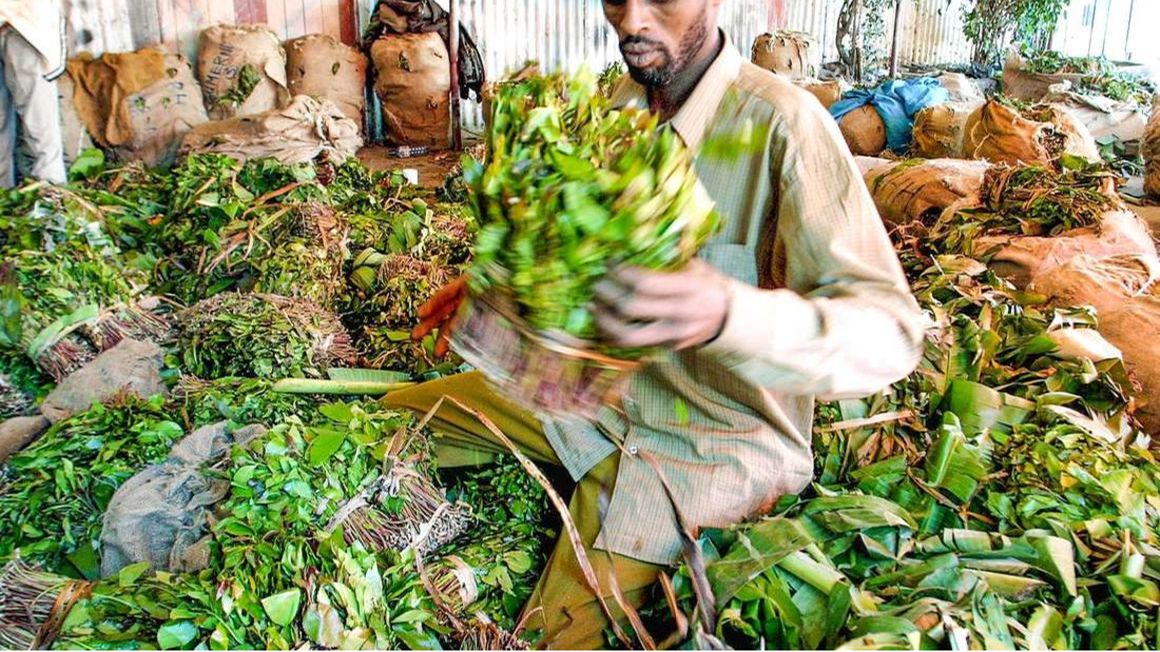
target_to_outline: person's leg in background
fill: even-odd
[[[44,79],[44,65],[40,54],[16,31],[8,29],[4,35],[2,48],[4,77],[11,105],[21,121],[23,135],[33,156],[33,163],[29,174],[36,179],[56,183],[64,183],[66,179],[63,158],[63,147],[59,101],[55,82]],[[3,155],[11,162],[14,146],[3,148]]]
[[[439,466],[445,468],[487,463],[497,454],[511,452],[477,418],[446,398],[453,397],[488,417],[513,443],[538,464],[561,465],[543,432],[540,422],[534,415],[494,392],[480,372],[470,372],[425,383],[389,394],[383,401],[387,406],[408,409],[420,417],[426,414],[443,398],[442,403],[430,422],[431,429],[439,435],[436,450]],[[540,645],[552,648],[574,649],[602,647],[602,633],[609,625],[594,595],[586,583],[571,541],[562,533],[525,611],[528,616],[528,630],[543,632]],[[609,572],[615,568],[618,585],[632,606],[638,607],[644,603],[648,589],[657,579],[663,567],[591,549],[600,529],[602,501],[606,504],[614,486],[619,454],[608,457],[589,472],[577,485],[569,504],[569,511],[587,548],[587,556],[596,571],[610,607],[619,614],[610,589]],[[626,631],[632,631],[626,623],[621,623]]]
[[[12,188],[15,184],[16,177],[15,160],[16,138],[16,116],[12,98],[7,85],[6,67],[3,62],[7,60],[7,44],[11,28],[4,26],[0,26],[0,188]]]

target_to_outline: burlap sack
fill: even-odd
[[[1082,256],[1105,258],[1113,256],[1131,256],[1151,260],[1157,260],[1157,250],[1148,225],[1132,211],[1122,208],[1105,213],[1101,218],[1099,228],[1079,228],[1048,237],[1030,236],[986,236],[975,239],[971,254],[977,257],[989,257],[989,266],[1000,276],[1008,280],[1021,290],[1029,287],[1049,272]]]
[[[962,102],[980,104],[985,101],[985,97],[977,85],[963,73],[944,73],[937,78],[940,85],[947,89],[949,96],[948,102],[958,103]]]
[[[1023,70],[1024,60],[1017,50],[1010,49],[1005,62],[1002,80],[1002,90],[1005,95],[1026,101],[1037,102],[1043,98],[1049,91],[1051,86],[1064,82],[1077,84],[1085,78],[1085,74],[1073,73],[1045,74],[1041,73],[1033,73]]]
[[[844,115],[839,122],[839,128],[852,153],[857,156],[876,156],[886,150],[887,142],[885,124],[875,108],[871,105],[864,105]]]
[[[1066,110],[1055,106],[1037,105],[1023,113],[992,99],[982,105],[968,118],[964,130],[963,153],[966,158],[985,159],[994,163],[1055,165],[1062,155],[1069,154],[1093,161],[1101,161],[1098,146],[1083,124]]]
[[[359,126],[352,120],[344,116],[338,107],[326,100],[320,101],[308,96],[295,96],[287,107],[252,116],[240,116],[226,120],[206,123],[190,131],[182,141],[180,156],[207,152],[227,155],[241,161],[271,157],[285,164],[301,163],[315,160],[325,152],[332,161],[341,161],[355,155],[363,142],[359,134]]]
[[[36,415],[32,416],[16,416],[0,422],[0,468],[7,459],[39,438],[50,426],[51,422],[43,416]]]
[[[252,425],[232,431],[225,421],[194,431],[174,445],[167,461],[150,466],[133,476],[115,492],[103,517],[101,536],[101,575],[110,577],[125,567],[140,562],[148,562],[154,570],[177,572],[197,572],[207,567],[209,560],[208,536],[210,509],[229,493],[229,481],[203,474],[203,466],[225,455],[233,444],[245,444],[265,433],[264,426]]]
[[[317,98],[330,100],[349,118],[362,127],[364,113],[368,60],[360,51],[328,35],[309,35],[288,41],[285,45],[287,61],[287,81],[291,95],[307,95]]]
[[[285,54],[277,37],[263,25],[244,25],[240,26],[214,25],[202,31],[199,38],[197,69],[209,117],[214,120],[260,113],[285,106],[289,98],[287,87]],[[248,76],[256,76],[256,85],[245,95],[245,81]]]
[[[898,163],[898,161],[884,158],[861,156],[855,156],[854,158],[860,174],[865,177],[871,172],[876,170],[881,167],[886,166],[892,166]]]
[[[1123,142],[1139,141],[1143,138],[1148,120],[1148,113],[1133,102],[1119,102],[1103,96],[1082,95],[1071,91],[1071,84],[1063,83],[1051,87],[1048,93],[1042,98],[1043,103],[1064,108],[1078,119],[1088,130],[1096,141],[1115,138]]]
[[[114,156],[121,161],[141,161],[150,166],[168,166],[172,164],[183,137],[190,129],[208,121],[201,89],[194,76],[190,63],[181,54],[167,53],[165,57],[165,77],[126,99],[133,127],[133,137],[124,145],[114,149]]]
[[[809,78],[798,79],[793,81],[794,84],[805,89],[818,98],[819,102],[827,109],[840,100],[843,93],[842,83],[837,80],[821,80]]]
[[[1144,185],[1145,193],[1160,200],[1160,99],[1153,109],[1152,117],[1145,132],[1143,147],[1143,155],[1146,161],[1146,168]]]
[[[985,175],[990,166],[987,162],[946,159],[937,159],[926,161],[911,160],[876,166],[865,173],[864,178],[882,218],[889,224],[896,225],[919,221],[929,224],[952,206],[956,209],[975,207],[982,204],[981,196]]]
[[[1135,414],[1146,432],[1153,436],[1153,447],[1160,445],[1160,345],[1160,271],[1160,260],[1128,255],[1108,257],[1081,256],[1045,274],[1031,286],[1034,292],[1046,295],[1053,304],[1061,307],[1087,305],[1097,310],[1099,332],[1122,353],[1125,365],[1139,389]]]
[[[913,131],[913,153],[919,157],[931,159],[946,158],[962,158],[965,128],[967,121],[973,112],[978,109],[982,102],[954,102],[927,107],[916,114]]]
[[[130,392],[144,399],[167,392],[167,387],[160,374],[164,366],[164,351],[154,342],[125,339],[115,346],[103,352],[82,368],[65,377],[45,399],[41,406],[41,413],[54,423],[90,408],[94,402],[102,402]]]
[[[133,139],[134,131],[128,98],[165,78],[165,55],[160,51],[147,48],[133,52],[107,53],[96,59],[86,51],[68,61],[68,73],[73,85],[73,105],[76,113],[92,138],[102,147],[111,148],[126,145]]]
[[[753,63],[764,69],[795,79],[812,77],[816,76],[820,67],[820,49],[815,41],[810,35],[803,32],[779,31],[774,33],[765,33],[756,38],[752,47],[751,58]]]
[[[375,92],[382,103],[384,128],[388,142],[399,145],[414,145],[442,149],[448,146],[450,123],[449,99],[450,87],[450,74],[447,50],[438,32],[415,34],[385,35],[372,45],[370,54],[376,70]]]
[[[96,146],[79,115],[74,102],[75,88],[70,76],[66,73],[57,79],[57,89],[61,115],[61,128],[64,160],[66,167],[70,166],[83,151]]]

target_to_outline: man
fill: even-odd
[[[0,188],[12,187],[16,180],[14,160],[17,123],[19,118],[24,140],[32,156],[31,177],[45,181],[63,183],[65,178],[59,104],[55,80],[64,72],[66,51],[64,21],[57,0],[34,2],[30,0],[0,0]]]
[[[780,496],[801,491],[812,479],[810,436],[815,396],[848,397],[872,393],[909,374],[918,360],[923,322],[876,210],[833,120],[810,94],[748,62],[715,26],[722,0],[604,0],[605,15],[617,33],[630,76],[614,93],[616,103],[649,107],[659,112],[697,156],[697,174],[724,217],[725,226],[694,263],[673,274],[620,268],[599,285],[595,310],[607,342],[622,347],[662,346],[670,352],[634,375],[620,405],[603,408],[594,423],[564,423],[535,417],[492,393],[475,373],[444,379],[389,395],[388,403],[424,412],[447,394],[486,414],[538,462],[562,465],[578,483],[569,506],[607,596],[610,572],[632,605],[641,605],[659,574],[678,560],[682,548],[672,506],[651,460],[657,462],[687,523],[694,527],[725,527],[768,510]],[[527,608],[550,648],[598,647],[607,622],[581,574],[570,542],[559,542]],[[504,451],[468,413],[445,402],[433,423],[441,435],[440,462],[469,463],[478,452]],[[764,139],[734,159],[719,158],[702,144],[749,126]],[[463,294],[462,284],[452,284],[425,306],[417,336],[444,322]]]

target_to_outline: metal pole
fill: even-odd
[[[895,6],[893,30],[890,59],[890,71],[889,76],[893,79],[898,77],[899,71],[899,60],[898,41],[899,43],[901,5],[904,0],[895,0]]]
[[[451,95],[450,100],[452,131],[452,148],[457,151],[462,149],[462,133],[460,115],[459,60],[459,39],[460,41],[458,10],[459,0],[450,0],[449,9],[449,51],[451,86]]]

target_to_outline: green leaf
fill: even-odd
[[[311,431],[316,435],[309,445],[307,451],[307,457],[311,465],[319,465],[330,459],[341,447],[346,437],[345,430],[317,428]]]
[[[130,565],[123,568],[118,572],[117,579],[120,586],[125,587],[131,586],[135,581],[150,569],[150,562],[141,562],[139,563]]]
[[[194,623],[186,620],[167,623],[157,630],[157,641],[160,648],[164,650],[185,648],[197,638],[198,630]]]
[[[800,550],[815,541],[797,520],[778,517],[762,521],[738,533],[738,542],[731,546],[724,557],[708,566],[706,572],[719,606],[724,606],[736,593],[743,586],[775,565],[790,554]]]
[[[68,173],[70,180],[90,179],[101,173],[104,169],[106,161],[105,155],[100,149],[94,148],[89,148],[81,152],[73,162],[69,169]]]
[[[273,623],[284,626],[293,622],[298,610],[301,599],[301,591],[295,588],[263,598],[260,605]]]

